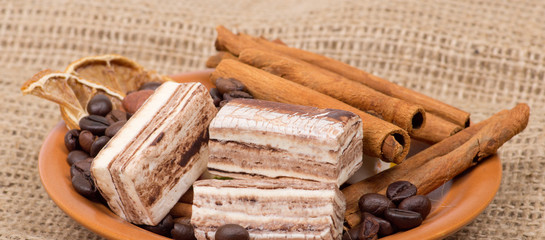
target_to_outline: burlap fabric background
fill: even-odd
[[[222,0],[178,1],[160,1],[157,5],[149,1],[34,1],[2,0],[0,7],[0,239],[100,239],[97,235],[80,226],[61,211],[49,198],[40,183],[37,167],[39,149],[47,133],[60,119],[57,106],[35,97],[23,97],[19,91],[21,84],[39,70],[46,68],[61,70],[70,62],[84,56],[111,53],[118,53],[134,59],[146,67],[167,74],[203,69],[205,59],[213,53],[214,27],[220,23],[232,29],[273,38],[279,37],[289,45],[306,49],[336,58],[471,112],[473,121],[479,121],[499,110],[513,107],[516,102],[526,102],[531,106],[532,114],[528,128],[500,149],[504,174],[501,187],[494,201],[477,219],[454,235],[451,239],[545,239],[545,190],[545,143],[544,138],[545,110],[542,105],[545,101],[545,2],[541,1],[334,1],[226,1]]]

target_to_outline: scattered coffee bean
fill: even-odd
[[[222,100],[219,104],[219,106],[220,108],[226,105],[229,101],[227,100]]]
[[[431,202],[427,196],[421,195],[414,195],[416,196],[409,197],[405,199],[400,203],[398,207],[399,209],[408,210],[420,213],[423,219],[427,217],[430,212],[431,208]]]
[[[235,99],[228,94],[230,93],[224,93],[222,97],[223,101],[228,101],[226,102],[233,100],[231,99]]]
[[[171,230],[173,229],[174,225],[173,219],[171,215],[168,215],[164,218],[163,218],[159,224],[155,226],[144,225],[140,225],[140,227],[160,235],[167,237],[171,237]]]
[[[104,135],[106,128],[110,125],[108,121],[105,117],[97,115],[90,115],[82,118],[79,122],[80,128],[83,130],[87,130],[91,132],[95,135],[100,135],[98,136]]]
[[[185,224],[191,224],[191,218],[189,217],[178,217],[173,219],[174,223]]]
[[[385,219],[387,220],[397,228],[401,230],[407,230],[420,226],[423,220],[420,213],[411,211],[394,208],[388,208],[385,212]]]
[[[112,137],[121,129],[126,122],[127,121],[117,121],[109,126],[105,131],[105,136]]]
[[[79,194],[90,200],[96,201],[100,200],[101,196],[97,189],[91,176],[90,169],[92,161],[92,158],[88,158],[77,162],[72,165],[70,170],[71,176],[71,181],[74,188]]]
[[[361,228],[361,224],[359,224],[346,231],[345,231],[343,235],[342,240],[358,240],[359,236],[359,233]]]
[[[223,95],[223,99],[229,101],[236,98],[243,98],[252,99],[253,97],[253,96],[246,92],[240,91],[230,91],[232,92],[224,93]]]
[[[233,91],[243,91],[245,90],[245,86],[239,81],[232,78],[218,78],[215,83],[217,90],[218,88],[219,93],[224,94]]]
[[[155,90],[163,83],[159,82],[148,82],[140,86],[141,87],[137,90]]]
[[[122,104],[125,110],[129,113],[134,114],[144,103],[154,92],[153,90],[141,90],[132,93],[128,95],[123,99]]]
[[[397,205],[398,204],[406,198],[416,195],[417,191],[417,190],[416,186],[411,183],[407,181],[396,181],[398,182],[391,183],[387,188],[386,195],[393,203]]]
[[[78,162],[77,166],[75,163],[70,166],[70,178],[73,178],[78,172],[86,172],[87,169],[91,170],[91,163],[93,162],[93,158],[90,157]]]
[[[236,224],[227,224],[220,226],[217,230],[215,234],[215,239],[218,240],[248,240],[250,239],[249,234],[247,230],[241,226]]]
[[[91,132],[87,130],[84,130],[80,132],[78,140],[80,146],[85,152],[89,153],[93,142],[94,142],[95,138],[94,134]]]
[[[91,157],[95,157],[102,148],[107,144],[110,139],[110,137],[106,136],[102,136],[98,138],[91,144],[90,153],[89,151]]]
[[[89,157],[81,161],[79,161],[73,164],[70,169],[70,176],[71,178],[75,176],[78,172],[82,173],[87,176],[90,176],[90,169],[93,158]]]
[[[361,225],[358,237],[359,240],[376,240],[378,237],[378,232],[380,227],[377,221],[370,217],[365,217]]]
[[[127,113],[121,110],[115,109],[114,108],[107,116],[106,114],[106,118],[110,124],[111,125],[116,122],[121,121],[127,121],[128,119],[129,118]]]
[[[67,160],[68,164],[71,166],[77,162],[84,160],[90,157],[89,154],[83,151],[79,150],[74,150],[68,153]]]
[[[375,216],[369,213],[366,212],[362,214],[364,219],[369,217],[370,218],[374,219],[379,225],[379,227],[378,236],[381,237],[387,236],[392,234],[396,231],[395,230],[391,224],[390,222],[386,221],[386,220]]]
[[[360,208],[361,212],[367,212],[376,216],[383,216],[384,213],[387,208],[392,208],[396,206],[389,199],[383,195],[375,193],[369,193],[364,195],[360,198],[358,203]]]
[[[65,145],[69,152],[74,150],[77,149],[78,145],[79,145],[78,140],[80,132],[80,130],[74,129],[72,129],[65,134],[64,141]]]
[[[217,107],[219,106],[219,104],[222,100],[221,96],[217,88],[213,88],[211,89],[210,90],[210,94],[213,100],[214,105]]]
[[[90,100],[89,101],[87,105],[87,111],[90,115],[94,115],[105,116],[112,110],[112,103],[110,99],[105,95],[101,94],[97,94]]]
[[[194,230],[192,225],[188,224],[175,223],[173,228],[171,231],[171,235],[174,240],[196,240],[196,238],[194,235]]]

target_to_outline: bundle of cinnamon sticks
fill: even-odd
[[[431,143],[438,142],[470,125],[468,113],[444,103],[377,77],[344,63],[318,54],[287,46],[279,40],[270,41],[262,37],[253,37],[242,33],[234,34],[222,26],[217,27],[218,36],[215,45],[219,53],[207,60],[207,67],[216,68],[212,76],[212,81],[220,77],[232,77],[246,84],[252,94],[258,98],[295,104],[307,105],[325,108],[336,108],[355,112],[367,123],[363,133],[367,137],[364,145],[366,154],[390,162],[400,163],[407,155],[411,137]]]
[[[400,180],[406,180],[416,185],[420,194],[426,194],[493,154],[503,144],[524,129],[528,123],[529,109],[526,104],[519,104],[510,110],[504,110],[477,124],[470,126],[469,113],[378,77],[339,61],[314,53],[286,46],[283,42],[278,40],[270,41],[262,37],[254,37],[241,33],[235,34],[219,25],[216,46],[218,54],[209,58],[206,65],[215,69],[210,78],[214,83],[217,78],[234,78],[243,83],[255,98],[279,102],[327,108],[343,109],[358,114],[364,122],[364,154],[399,164],[385,171],[342,189],[347,201],[345,220],[346,226],[350,228],[360,223],[361,217],[358,208],[358,200],[364,194],[374,192],[383,192],[390,183]],[[434,145],[405,160],[409,148],[411,138],[427,142]]]

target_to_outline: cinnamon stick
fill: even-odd
[[[243,34],[236,35],[231,32],[221,25],[216,28],[218,33],[217,42],[218,49],[225,49],[237,56],[239,55],[242,50],[249,48],[257,48],[276,52],[294,58],[302,60],[309,63],[336,73],[354,81],[359,82],[382,93],[419,105],[423,106],[425,110],[463,127],[469,126],[469,113],[417,92],[403,87],[371,74],[342,62],[314,53],[299,49],[286,46],[268,41],[266,39],[256,38]]]
[[[386,159],[395,159],[395,156],[401,155],[404,149],[404,147],[397,141],[393,135],[388,135],[385,139],[382,145],[382,156]]]
[[[411,137],[431,144],[436,143],[446,138],[455,134],[463,129],[462,127],[439,117],[432,113],[426,112],[426,124],[421,128],[411,132]]]
[[[398,165],[348,187],[342,190],[347,202],[347,209],[345,213],[345,222],[351,227],[359,224],[361,220],[358,205],[359,198],[366,193],[383,192],[390,183],[400,180],[408,180],[417,186],[420,194],[426,194],[440,186],[468,168],[476,164],[484,158],[495,153],[500,146],[526,127],[529,115],[529,107],[525,104],[519,104],[512,109],[502,111],[480,123],[465,129],[454,135],[422,151]]]
[[[411,133],[414,129],[418,129],[425,124],[424,108],[411,103],[387,96],[364,85],[350,80],[336,74],[302,61],[267,51],[258,49],[245,49],[239,53],[239,61],[261,69],[309,88],[335,98],[361,110],[368,112],[371,111],[380,118],[386,121],[394,124]]]
[[[221,60],[226,59],[237,59],[237,57],[230,53],[225,51],[219,51],[217,54],[212,56],[208,58],[205,64],[207,68],[214,68],[218,65]]]
[[[377,118],[359,110],[338,100],[277,76],[234,60],[227,59],[220,62],[210,78],[213,83],[218,78],[233,78],[238,80],[243,83],[252,95],[257,99],[324,108],[340,109],[352,112],[358,115],[362,118],[364,139],[363,145],[365,154],[383,159],[384,161],[400,163],[408,153],[410,139],[406,131],[392,124]],[[385,156],[383,153],[383,148],[389,148],[385,144],[385,140],[388,136],[392,136],[395,141],[404,148],[401,152],[395,151],[394,156]]]
[[[192,211],[192,204],[177,202],[174,206],[170,211],[169,213],[172,217],[176,218],[183,217],[191,217]]]

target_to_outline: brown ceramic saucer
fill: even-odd
[[[39,156],[39,171],[42,183],[52,200],[67,214],[83,226],[106,238],[113,239],[168,239],[137,227],[121,219],[105,206],[88,200],[76,193],[71,184],[69,176],[69,166],[66,159],[68,153],[64,145],[64,136],[67,130],[63,122],[59,122],[50,132],[41,148]],[[433,204],[432,211],[422,225],[409,231],[397,233],[382,239],[386,240],[401,239],[439,239],[445,237],[461,228],[472,221],[487,207],[494,197],[500,185],[502,172],[500,158],[496,154],[480,163],[475,167],[467,171],[453,180],[451,185],[438,190],[432,198]],[[204,71],[173,76],[173,79],[180,82],[197,81],[204,83],[208,88],[213,85],[208,81],[209,71]]]

